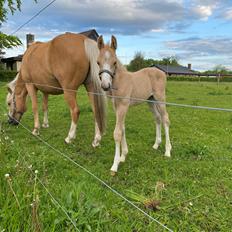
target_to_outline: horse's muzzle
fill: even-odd
[[[102,87],[102,89],[105,91],[109,91],[110,89],[110,87],[106,88]]]
[[[18,125],[19,123],[19,122],[10,116],[8,114],[8,123],[12,125]]]

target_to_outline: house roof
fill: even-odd
[[[155,67],[161,70],[169,75],[175,74],[178,75],[198,75],[198,72],[197,72],[193,70],[191,70],[186,67],[182,66],[178,66],[166,65],[155,64],[151,66],[154,67]]]
[[[95,40],[96,42],[99,36],[99,34],[95,31],[97,30],[94,29],[86,31],[79,33],[84,35],[88,37],[90,37],[88,38]]]
[[[1,61],[2,62],[4,63],[18,61],[22,61],[22,59],[23,55],[17,55],[19,56],[4,58],[2,58]]]

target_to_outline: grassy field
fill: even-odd
[[[168,159],[164,157],[164,145],[157,151],[151,149],[155,139],[153,117],[146,104],[131,108],[127,116],[126,127],[129,152],[126,162],[120,166],[118,174],[114,177],[110,177],[110,168],[112,164],[114,153],[113,131],[115,120],[111,105],[109,103],[108,128],[99,148],[93,150],[91,143],[94,131],[93,118],[84,88],[78,91],[78,99],[81,112],[77,137],[74,143],[70,145],[64,144],[64,139],[67,135],[70,123],[69,111],[63,100],[63,96],[51,96],[49,103],[49,120],[50,128],[41,130],[41,137],[53,146],[66,154],[105,181],[152,216],[174,231],[231,231],[232,225],[232,113],[219,112],[173,107],[168,107],[171,123],[170,134],[173,147],[172,157]],[[32,165],[32,171],[38,170],[38,176],[51,193],[67,211],[69,216],[73,219],[80,231],[134,231],[165,231],[162,227],[150,220],[117,196],[92,177],[32,136],[21,127],[13,127],[6,123],[6,111],[0,110],[1,129],[0,154],[0,231],[32,231],[38,221],[43,231],[76,231],[61,209],[56,206],[45,190],[35,178],[28,166]],[[181,82],[168,82],[167,91],[167,101],[172,102],[217,107],[232,108],[232,84],[199,83]],[[161,202],[158,211],[147,208],[140,200],[144,198]],[[30,107],[21,122],[32,130],[33,118]],[[0,101],[1,107],[5,107],[5,83],[0,83]],[[38,208],[36,214],[35,207],[31,206],[34,196],[38,196],[37,204]],[[11,185],[19,201],[19,206],[9,186]],[[4,177],[5,173],[10,173],[11,182]],[[139,200],[135,199],[134,195],[139,196]]]

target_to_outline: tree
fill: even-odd
[[[22,0],[0,0],[0,28],[2,24],[2,23],[6,22],[7,18],[7,14],[10,12],[11,14],[15,14],[13,13],[18,10],[20,11],[21,9]],[[0,30],[0,51],[1,55],[3,53],[2,51],[3,49],[15,47],[21,45],[22,43],[19,38],[13,35],[7,35],[3,33]],[[36,3],[37,0],[35,0]]]
[[[144,56],[142,53],[143,52],[136,52],[133,59],[132,59],[127,67],[129,71],[136,71],[141,69],[145,67]]]
[[[212,75],[219,74],[223,75],[224,73],[224,75],[228,74],[232,74],[232,71],[226,68],[225,66],[221,65],[216,65],[213,69],[202,72],[202,74],[207,75]]]
[[[146,67],[149,67],[156,64],[165,65],[169,65],[180,66],[176,57],[172,56],[161,59],[163,60],[145,59],[144,57],[142,53],[143,52],[136,52],[134,58],[132,59],[127,67],[128,70],[131,71],[136,71]]]
[[[180,63],[179,65],[177,58],[175,56],[171,56],[169,57],[163,58],[159,63],[159,64],[166,65],[176,66],[180,66]]]
[[[229,71],[225,66],[221,65],[216,65],[213,69],[212,71],[215,73],[220,74],[218,73],[223,74],[228,74],[229,72]]]

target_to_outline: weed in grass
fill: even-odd
[[[5,177],[6,179],[11,192],[12,193],[14,197],[16,202],[19,209],[21,208],[20,205],[19,201],[15,192],[12,185],[12,179],[8,173],[4,175],[6,176]]]
[[[36,232],[41,232],[42,230],[39,218],[39,195],[37,189],[37,180],[38,170],[35,170],[34,182],[33,193],[33,201],[31,205],[32,209],[32,220],[33,230]]]

